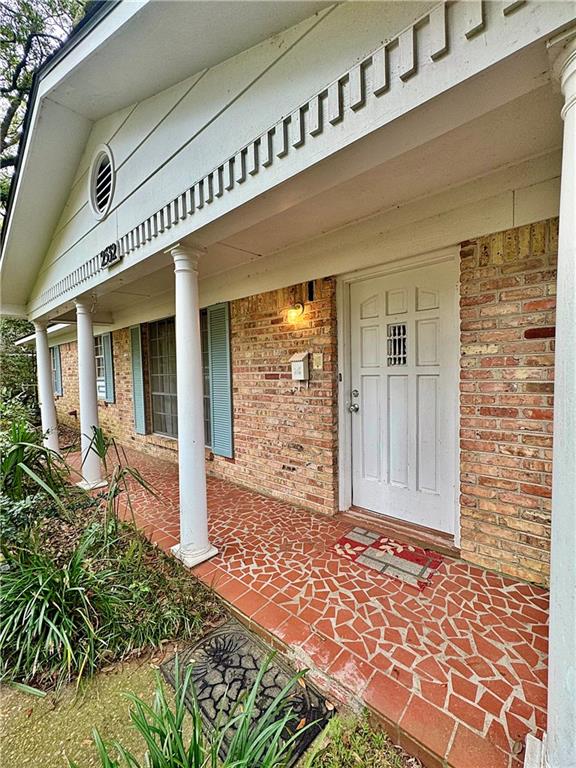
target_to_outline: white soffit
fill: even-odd
[[[314,0],[284,0],[277,2],[258,0],[150,0],[146,2],[123,2],[104,19],[73,55],[73,68],[67,72],[65,61],[51,72],[43,89],[52,100],[92,120],[96,120],[125,106],[145,99],[181,81],[194,73],[217,64],[298,23],[333,3]],[[99,44],[95,49],[92,40]]]

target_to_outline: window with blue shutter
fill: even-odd
[[[130,327],[131,358],[132,368],[132,388],[134,423],[134,427],[137,434],[146,434],[145,399],[143,367],[142,353],[141,326]]]
[[[63,396],[62,372],[61,363],[61,354],[60,345],[50,348],[52,372],[53,393],[58,396]]]
[[[207,315],[209,359],[210,393],[211,421],[211,446],[214,454],[232,458],[233,454],[232,403],[229,307],[226,303],[211,306],[207,308]]]
[[[115,403],[114,376],[113,351],[112,348],[112,337],[111,333],[107,333],[101,335],[104,364],[104,401],[110,403]]]

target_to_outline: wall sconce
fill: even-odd
[[[304,313],[304,305],[299,302],[294,304],[293,304],[291,308],[287,310],[287,322],[293,323],[297,321]]]

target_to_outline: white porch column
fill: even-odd
[[[79,389],[79,399],[81,442],[83,486],[89,488],[95,488],[102,484],[101,463],[96,453],[89,448],[93,435],[93,427],[99,427],[96,379],[95,357],[92,312],[92,301],[88,299],[77,299],[76,304]]]
[[[59,453],[59,445],[57,427],[57,419],[53,393],[52,367],[47,335],[47,327],[44,322],[34,322],[36,343],[38,392],[41,417],[42,432],[44,436],[43,440],[44,446]]]
[[[543,746],[533,738],[528,740],[525,765],[552,768],[576,768],[576,455],[576,27],[550,44],[551,53],[558,51],[554,64],[565,100],[562,114],[564,125],[559,229],[555,365],[553,469],[551,522],[552,526],[551,558],[548,696],[548,720],[547,733]]]
[[[203,411],[203,386],[198,288],[198,263],[204,249],[185,247],[178,245],[170,251],[173,257],[175,270],[175,318],[177,373],[177,392],[180,516],[180,542],[171,550],[186,566],[192,567],[216,554],[218,550],[210,544],[208,536],[205,461],[205,445]]]

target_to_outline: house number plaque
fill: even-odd
[[[120,261],[122,257],[119,253],[118,247],[116,243],[112,243],[99,253],[100,260],[100,264],[101,268],[107,268]]]

